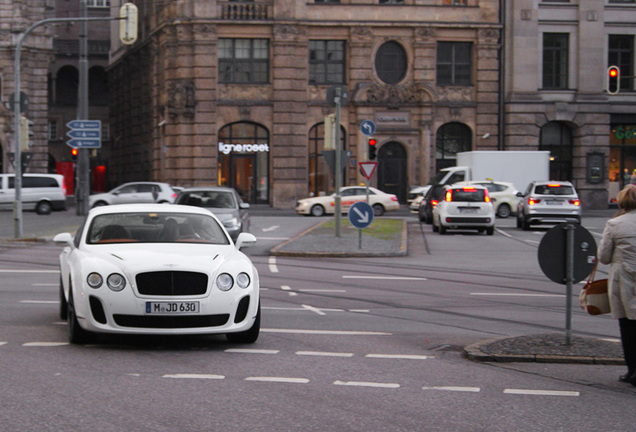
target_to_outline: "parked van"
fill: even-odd
[[[23,210],[34,210],[39,214],[49,214],[53,210],[66,210],[66,189],[63,176],[58,174],[23,174],[22,181],[21,196],[22,206]],[[13,209],[15,198],[15,174],[0,174],[0,209]]]

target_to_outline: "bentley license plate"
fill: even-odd
[[[146,314],[194,314],[199,313],[199,301],[189,302],[180,301],[178,302],[146,302]]]

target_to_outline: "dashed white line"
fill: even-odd
[[[46,274],[59,274],[59,270],[39,270],[31,269],[33,270],[25,269],[0,269],[0,273],[25,273]]]
[[[0,342],[0,346],[7,344],[7,342]]]
[[[378,280],[411,280],[424,281],[428,280],[427,278],[417,277],[413,277],[391,276],[378,276],[356,275],[343,275],[342,278],[345,279],[355,279]]]
[[[55,300],[56,301],[50,301],[30,300],[22,300],[18,302],[22,304],[59,304],[59,301]]]
[[[281,377],[262,377],[255,376],[257,377],[249,377],[245,378],[245,381],[271,382],[282,383],[293,383],[304,384],[309,383],[309,379],[303,378]]]
[[[542,390],[516,389],[504,389],[503,394],[526,395],[549,396],[563,396],[576,397],[580,396],[580,392],[576,391],[564,391]]]
[[[180,373],[182,374],[166,374],[162,376],[162,378],[181,379],[194,379],[215,380],[222,380],[226,377],[222,375],[208,374],[186,374]]]
[[[346,290],[334,289],[300,289],[297,291],[301,292],[305,292],[324,293],[342,293],[346,292]]]
[[[301,356],[312,356],[335,357],[342,357],[349,358],[354,356],[354,354],[352,353],[329,352],[306,351],[299,351],[294,354]]]
[[[268,232],[273,231],[279,228],[281,226],[277,225],[274,225],[267,228],[262,228],[263,233],[264,232]]]
[[[305,334],[320,335],[341,335],[370,336],[383,336],[392,335],[392,333],[386,332],[364,331],[349,331],[327,330],[314,330],[292,329],[261,329],[262,332],[273,333]]]
[[[355,386],[362,387],[385,388],[400,388],[400,385],[396,383],[388,383],[368,382],[346,381],[336,381],[332,384],[342,386]]]
[[[435,357],[423,355],[415,355],[393,354],[368,354],[364,357],[368,358],[391,359],[399,359],[422,360],[431,359]]]
[[[28,347],[50,347],[65,346],[70,344],[67,342],[27,342],[29,343],[25,343],[21,346]]]
[[[318,308],[308,305],[303,304],[302,307],[317,314],[323,316],[327,314]]]
[[[423,390],[436,390],[440,391],[461,392],[480,392],[481,389],[478,387],[470,387],[448,386],[433,386],[431,387],[422,387]]]
[[[268,260],[269,269],[271,273],[278,273],[279,271],[276,264],[276,257],[274,256],[270,256]]]
[[[258,354],[268,354],[270,355],[279,353],[279,350],[254,349],[253,349],[232,348],[234,349],[227,349],[223,352],[230,353],[237,353]]]
[[[495,296],[504,297],[508,296],[513,297],[557,297],[562,298],[566,295],[558,294],[533,294],[527,293],[529,294],[523,293],[481,293],[477,292],[475,293],[470,293],[471,296]]]

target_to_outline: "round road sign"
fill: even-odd
[[[550,229],[544,236],[539,246],[538,253],[538,258],[541,269],[548,278],[557,283],[563,284],[567,284],[567,234],[566,223],[562,223]],[[590,232],[583,227],[577,224],[572,224],[574,240],[573,255],[573,283],[576,283],[586,278],[591,272],[596,261],[597,247],[596,243]]]
[[[348,215],[350,223],[355,227],[360,229],[368,227],[372,223],[374,214],[372,207],[364,201],[360,201],[352,205],[349,210]]]

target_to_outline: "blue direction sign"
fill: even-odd
[[[365,120],[361,122],[360,127],[361,132],[365,135],[369,136],[373,135],[376,131],[376,124],[371,120]]]
[[[71,139],[67,141],[67,145],[73,148],[101,148],[101,120],[73,120],[66,124],[71,130],[67,134]]]
[[[355,227],[360,229],[368,227],[372,223],[374,214],[372,207],[364,201],[359,201],[361,202],[357,202],[351,206],[348,213],[348,217],[351,224]]]

